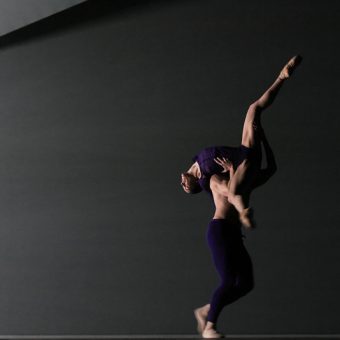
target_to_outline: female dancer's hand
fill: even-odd
[[[227,159],[223,157],[223,158],[216,157],[215,159],[214,157],[214,161],[222,167],[223,169],[222,173],[228,172],[229,171],[233,171],[233,164]]]

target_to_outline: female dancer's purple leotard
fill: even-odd
[[[223,157],[227,158],[233,165],[235,169],[242,163],[244,159],[251,157],[253,153],[253,149],[247,147],[243,145],[238,147],[216,146],[208,147],[202,150],[192,158],[193,162],[198,162],[202,175],[198,182],[202,189],[210,193],[210,177],[215,174],[221,174],[223,170],[221,166],[214,161],[214,158],[218,157],[222,158]]]

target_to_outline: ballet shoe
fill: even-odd
[[[302,57],[300,55],[296,55],[288,61],[288,63],[284,66],[279,75],[279,78],[282,80],[289,78],[293,71],[300,63],[302,61]]]
[[[205,338],[223,338],[224,336],[224,335],[216,331],[215,329],[211,328],[209,329],[205,329],[202,334],[202,337]]]
[[[253,215],[253,209],[250,207],[245,209],[241,212],[239,217],[241,222],[244,227],[248,229],[252,229],[256,227],[255,220],[254,222]]]

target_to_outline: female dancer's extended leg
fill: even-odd
[[[286,79],[288,79],[295,67],[301,62],[302,58],[299,56],[295,56],[286,64],[275,81],[258,100],[251,104],[246,114],[246,117],[244,123],[242,137],[242,145],[247,147],[253,149],[253,155],[245,160],[239,165],[229,183],[229,190],[230,194],[228,198],[229,202],[232,203],[240,214],[241,221],[245,227],[255,227],[251,217],[251,211],[249,208],[249,192],[254,173],[259,169],[260,163],[252,161],[256,158],[256,152],[261,152],[260,137],[256,128],[261,124],[261,115],[262,111],[272,104],[281,87]]]

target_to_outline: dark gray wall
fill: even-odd
[[[0,225],[0,334],[194,334],[196,329],[192,309],[208,302],[219,280],[212,263],[205,238],[207,224],[212,216],[213,208],[206,194],[192,196],[182,193],[179,174],[189,166],[191,156],[203,147],[217,144],[236,145],[240,143],[242,122],[248,105],[268,87],[290,56],[300,52],[305,58],[302,65],[285,85],[273,106],[263,114],[263,124],[277,156],[279,170],[270,182],[254,194],[253,201],[259,228],[247,235],[245,242],[254,262],[256,289],[238,302],[225,308],[219,319],[219,329],[230,334],[269,333],[339,333],[340,237],[338,210],[339,178],[339,3],[334,1],[203,1],[172,1],[108,2],[86,3],[79,8],[2,40],[0,55],[1,98],[0,103]]]

